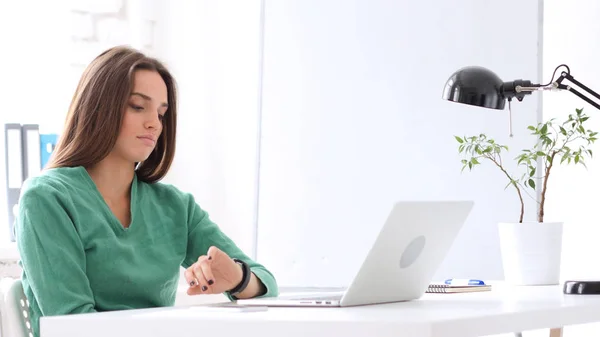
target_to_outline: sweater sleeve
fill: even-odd
[[[24,275],[24,286],[30,290],[39,306],[42,316],[47,316],[78,313],[95,312],[95,303],[92,291],[86,273],[86,261],[83,245],[68,211],[73,205],[67,193],[58,187],[39,181],[35,184],[24,188],[19,203],[19,212],[16,223],[16,237],[21,259]]]
[[[275,278],[271,272],[266,269],[263,265],[251,259],[227,236],[218,227],[209,217],[206,211],[200,208],[194,200],[192,196],[189,196],[188,203],[188,244],[186,257],[183,263],[183,267],[187,268],[197,261],[198,257],[205,254],[211,246],[216,246],[227,254],[232,258],[236,258],[246,262],[254,274],[264,285],[266,289],[265,293],[258,297],[268,297],[277,296],[279,292]],[[225,294],[231,301],[233,298],[227,294]]]

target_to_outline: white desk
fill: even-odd
[[[232,312],[197,310],[189,307],[150,309],[41,318],[41,337],[163,336],[168,337],[227,336],[298,337],[312,336],[319,337],[342,336],[346,337],[397,336],[424,337],[458,337],[481,336],[596,322],[600,322],[600,296],[563,295],[561,286],[531,287],[519,287],[497,286],[492,292],[461,294],[426,294],[422,299],[408,302],[345,308],[271,308],[263,312]]]

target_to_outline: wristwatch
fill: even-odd
[[[239,284],[227,292],[232,298],[236,300],[239,298],[235,297],[245,290],[249,283],[251,278],[251,271],[249,265],[245,262],[236,258],[231,259],[236,263],[242,268],[243,274],[242,279]]]

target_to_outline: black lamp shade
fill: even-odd
[[[501,92],[503,81],[494,73],[486,68],[475,66],[470,66],[460,69],[452,74],[446,83],[443,93],[443,98],[447,100],[482,107],[503,110],[505,105],[505,99]]]

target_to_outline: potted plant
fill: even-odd
[[[580,164],[585,166],[585,159],[592,156],[591,146],[596,140],[597,132],[585,128],[585,122],[590,118],[583,113],[583,109],[576,109],[574,114],[570,114],[564,122],[559,124],[555,118],[528,128],[535,137],[536,141],[534,148],[522,150],[515,158],[517,171],[521,173],[515,176],[511,174],[502,160],[502,153],[510,151],[507,146],[499,144],[484,134],[476,136],[454,137],[458,143],[458,151],[463,156],[461,173],[466,167],[470,170],[485,161],[494,164],[508,180],[506,188],[513,188],[520,201],[519,221],[498,223],[502,262],[506,281],[513,284],[532,285],[559,284],[563,222],[545,222],[545,205],[549,181],[553,167],[558,164]],[[537,202],[536,221],[524,222],[525,206],[524,200],[525,194]]]

